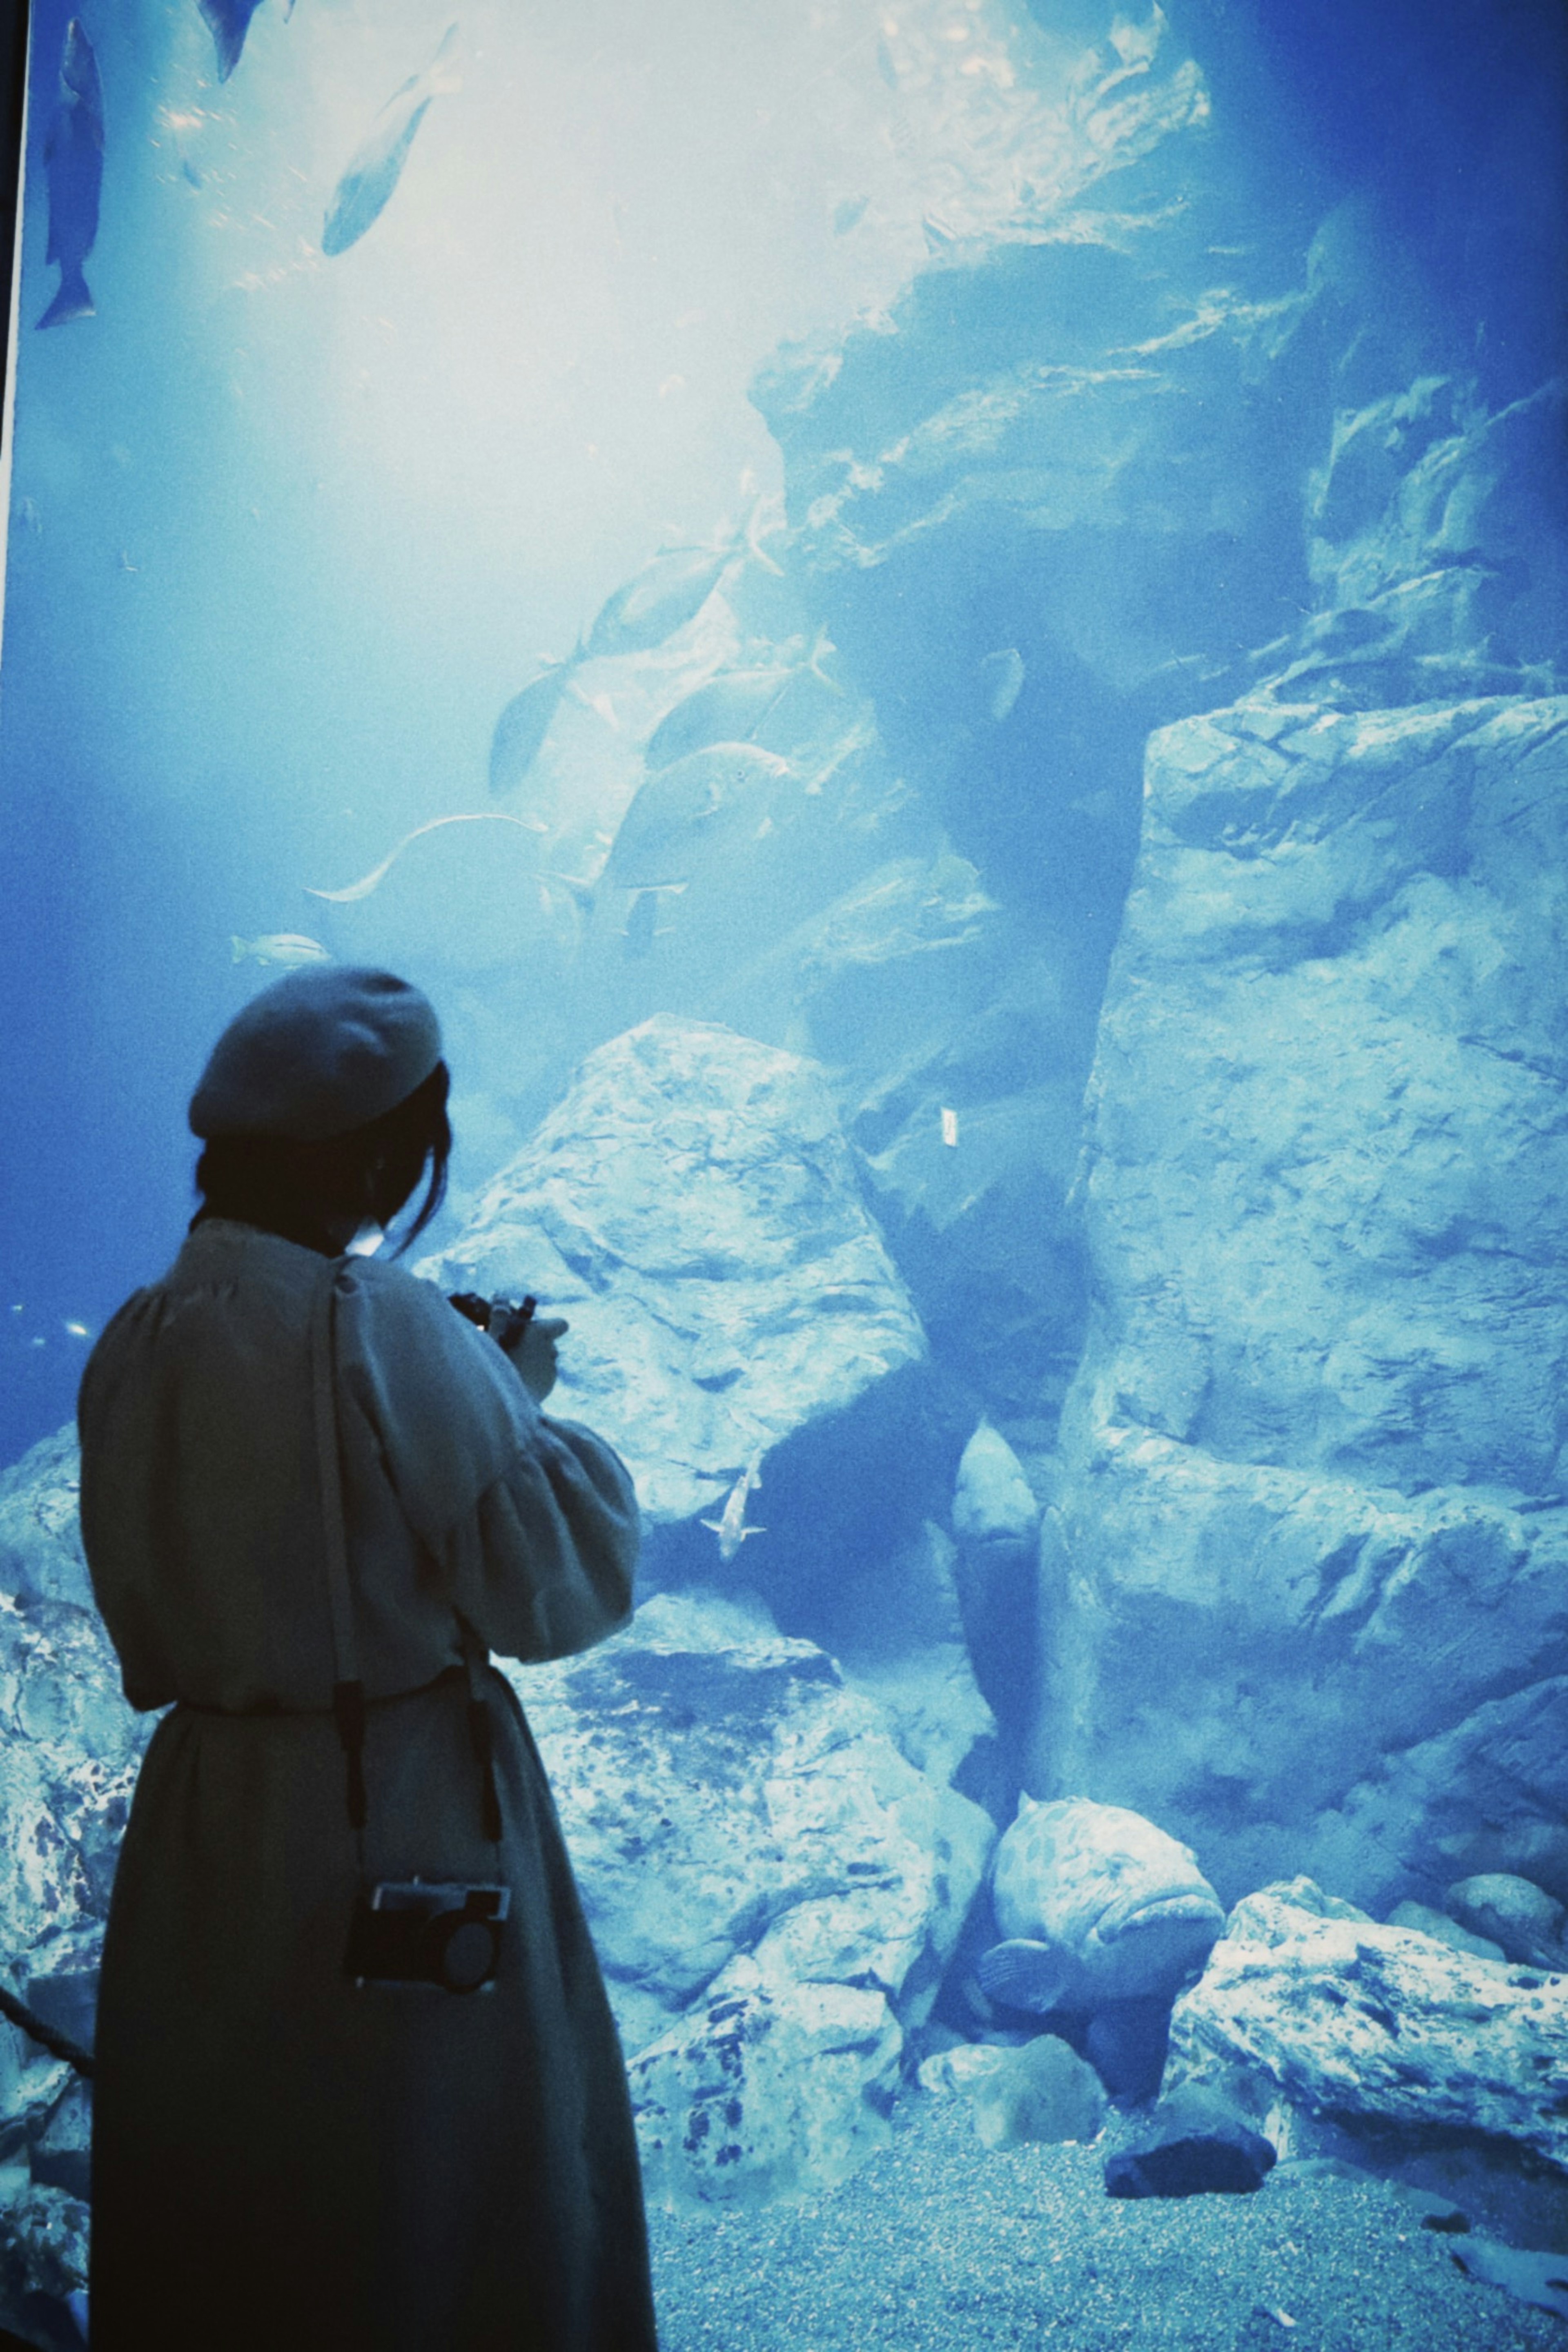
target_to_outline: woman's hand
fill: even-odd
[[[521,1316],[517,1310],[501,1305],[492,1311],[489,1331],[510,1358],[536,1403],[542,1403],[557,1381],[556,1341],[570,1328],[566,1318]]]

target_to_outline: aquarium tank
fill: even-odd
[[[32,0],[10,355],[1,730],[0,1990],[52,2037],[0,2024],[0,2326],[49,2347],[85,2340],[93,2000],[117,1846],[151,1723],[126,1706],[77,1535],[76,1383],[105,1319],[175,1255],[194,1205],[186,1100],[216,1034],[261,986],[317,963],[383,965],[428,991],[445,1027],[456,1145],[447,1203],[407,1264],[447,1290],[537,1300],[569,1320],[554,1409],[609,1438],[636,1475],[645,1529],[634,1622],[580,1659],[509,1667],[550,1771],[628,2063],[666,2347],[1547,2346],[1568,2315],[1568,581],[1563,310],[1568,19],[1536,0]]]

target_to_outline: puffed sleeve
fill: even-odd
[[[584,1426],[544,1416],[497,1343],[453,1311],[434,1286],[373,1260],[343,1271],[339,1279],[339,1336],[343,1402],[359,1419],[410,1527],[442,1567],[450,1601],[490,1650],[535,1662],[580,1651],[617,1629],[632,1613],[632,1575],[639,1543],[639,1515],[631,1477],[614,1451]]]
[[[456,1607],[490,1649],[526,1662],[556,1658],[587,1648],[626,1622],[631,1615],[633,1572],[639,1545],[639,1516],[631,1477],[613,1450],[583,1426],[536,1414],[529,1441],[511,1466],[481,1495],[474,1513],[454,1529],[447,1552]]]

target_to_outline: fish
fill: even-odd
[[[645,767],[654,772],[717,742],[746,740],[780,698],[792,673],[776,668],[721,673],[676,703],[656,728],[644,751]]]
[[[584,656],[581,646],[563,660],[546,663],[540,672],[505,705],[495,726],[489,753],[489,790],[492,797],[501,797],[520,786],[538,756],[574,671]]]
[[[1058,2010],[1088,2014],[1115,2001],[1170,1996],[1200,1972],[1224,1927],[1224,1911],[1190,1849],[1134,1811],[1079,1798],[1042,1803],[1023,1796],[1017,1817],[998,1845],[993,1885],[996,1920],[1005,1939],[984,1953],[976,1969],[983,1990],[1008,2006],[1043,2015]]]
[[[101,81],[93,47],[79,19],[72,17],[67,27],[59,71],[58,100],[47,131],[44,152],[48,203],[47,260],[58,266],[61,279],[55,296],[37,323],[39,330],[97,314],[82,268],[95,243],[99,225],[105,137]]]
[[[340,889],[329,890],[305,886],[308,894],[331,903],[346,904],[364,899],[373,894],[414,842],[446,826],[486,823],[514,825],[537,835],[548,831],[542,822],[498,812],[461,813],[426,822],[409,832],[380,863],[357,881]]]
[[[198,0],[198,8],[214,38],[219,82],[226,81],[233,72],[242,54],[249,26],[261,0]],[[292,15],[293,0],[287,0],[286,16]]]
[[[977,667],[984,684],[989,712],[994,722],[1000,724],[1007,719],[1018,699],[1026,677],[1026,665],[1017,647],[1009,647],[985,656]]]
[[[637,891],[689,881],[693,861],[712,836],[718,819],[739,807],[752,804],[756,794],[792,772],[787,760],[749,743],[721,743],[705,748],[647,778],[627,808],[600,877],[601,885]]]
[[[333,961],[331,951],[318,941],[304,935],[279,933],[247,939],[231,934],[232,961],[236,963],[253,959],[260,963],[296,967]]]
[[[718,1536],[721,1559],[726,1563],[732,1559],[747,1538],[764,1532],[765,1528],[745,1525],[745,1514],[749,1496],[760,1485],[760,1464],[762,1456],[759,1452],[740,1474],[726,1500],[721,1517],[717,1520],[703,1519],[700,1524]]]
[[[462,87],[456,61],[458,26],[450,25],[429,64],[400,87],[378,114],[368,135],[356,151],[336,188],[323,227],[321,250],[330,258],[342,255],[362,238],[377,219],[395,190],[413,142],[431,101],[438,94],[456,94]]]
[[[695,618],[738,553],[735,543],[730,542],[720,548],[677,549],[655,557],[606,600],[595,619],[587,639],[587,651],[595,656],[616,656],[653,649]]]
[[[655,771],[718,742],[747,740],[762,726],[793,680],[807,670],[836,696],[843,691],[821,668],[822,658],[836,650],[823,631],[803,660],[767,667],[721,672],[678,702],[658,723],[644,750],[645,767]]]

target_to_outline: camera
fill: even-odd
[[[537,1309],[538,1300],[530,1293],[519,1303],[499,1298],[491,1300],[477,1293],[448,1294],[448,1303],[481,1329],[489,1331],[508,1353],[520,1343]]]
[[[477,1992],[493,1982],[499,1964],[502,1928],[509,1913],[510,1889],[499,1885],[427,1882],[416,1878],[405,1882],[383,1881],[356,1897],[342,1971],[357,1983],[433,1989],[461,1994]]]

